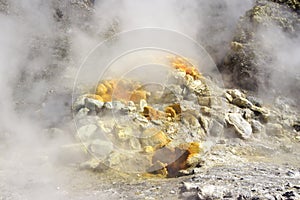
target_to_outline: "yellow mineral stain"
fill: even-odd
[[[96,95],[102,97],[103,101],[106,102],[112,101],[114,100],[127,102],[128,101],[132,101],[136,103],[137,103],[142,99],[147,99],[147,92],[141,88],[140,84],[136,82],[124,79],[113,79],[111,80],[107,80],[103,81],[97,85],[96,90]]]
[[[184,72],[188,75],[192,76],[195,80],[200,78],[201,76],[201,75],[197,68],[191,64],[191,63],[187,61],[188,60],[181,57],[178,56],[170,58],[170,60],[172,67],[180,71]]]

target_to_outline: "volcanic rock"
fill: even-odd
[[[226,115],[226,119],[229,124],[233,125],[237,133],[244,139],[249,139],[251,137],[252,131],[251,125],[239,114],[237,113],[230,113]]]
[[[268,76],[270,75],[272,68],[267,66],[272,66],[275,59],[271,55],[268,51],[261,47],[259,36],[259,30],[262,28],[270,28],[282,30],[287,35],[291,37],[295,36],[300,29],[299,12],[299,2],[287,0],[286,1],[270,0],[258,0],[253,8],[247,12],[240,20],[237,27],[236,33],[232,42],[231,49],[225,58],[223,64],[219,66],[223,74],[233,86],[244,89],[254,91],[258,91],[258,89],[265,89],[271,87]]]

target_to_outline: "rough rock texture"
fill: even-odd
[[[283,4],[287,5],[293,10],[299,14],[300,14],[300,2],[296,0],[270,0],[272,1],[280,4]]]
[[[97,87],[96,94],[85,94],[77,98],[73,105],[75,120],[78,126],[76,137],[86,146],[87,151],[97,155],[99,166],[94,159],[84,164],[85,168],[102,171],[107,166],[126,173],[155,174],[165,177],[176,177],[193,174],[196,168],[200,166],[208,168],[219,164],[246,162],[250,155],[254,160],[260,157],[271,158],[277,152],[285,153],[292,152],[291,157],[295,157],[297,153],[299,135],[297,131],[299,114],[295,108],[287,105],[284,100],[278,99],[275,105],[266,105],[260,100],[237,89],[228,89],[220,88],[206,77],[197,72],[195,66],[190,66],[180,58],[176,58],[176,62],[170,62],[170,71],[167,79],[173,81],[165,83],[166,89],[161,91],[142,89],[142,83],[134,82],[134,85],[139,85],[138,90],[133,88],[131,80],[103,80]],[[106,155],[91,149],[95,145],[104,148],[109,144],[115,148],[109,148]],[[157,92],[161,92],[163,98],[157,98]],[[148,95],[136,96],[137,92]],[[135,102],[130,100],[133,94]]]
[[[276,58],[272,53],[272,49],[266,49],[261,44],[261,35],[260,31],[268,29],[275,30],[279,30],[283,32],[283,34],[291,38],[299,36],[300,25],[299,16],[299,1],[276,1],[258,0],[253,8],[247,12],[240,20],[234,37],[231,44],[231,49],[225,58],[223,64],[219,66],[224,75],[225,80],[233,85],[247,90],[256,91],[261,90],[263,91],[270,90],[274,87],[270,81],[270,75],[272,71],[276,70],[274,65]],[[290,84],[290,89],[298,90],[299,82],[294,76],[293,78],[295,82]]]
[[[182,196],[188,199],[233,199],[266,199],[270,200],[277,199],[296,199],[300,198],[299,183],[299,173],[298,169],[293,170],[293,169],[284,170],[277,166],[271,166],[261,163],[257,163],[252,165],[254,166],[243,165],[235,167],[231,166],[221,167],[216,167],[198,174],[188,180],[183,182],[183,186],[181,188],[181,196]],[[248,173],[243,173],[248,170]]]
[[[257,162],[239,165],[216,166],[209,169],[199,170],[193,175],[172,179],[150,178],[124,175],[114,172],[110,172],[105,174],[86,171],[75,171],[71,168],[67,168],[57,167],[57,174],[64,177],[68,177],[64,184],[55,183],[48,181],[28,181],[24,186],[17,190],[11,187],[4,174],[0,173],[1,180],[0,184],[1,199],[31,199],[37,195],[36,190],[40,188],[48,188],[56,184],[57,186],[47,195],[55,199],[76,200],[110,199],[113,200],[125,199],[148,200],[162,199],[173,200],[179,199],[188,200],[226,199],[245,200],[262,199],[271,200],[298,200],[300,196],[300,173],[299,169],[288,165],[278,165],[262,163]]]

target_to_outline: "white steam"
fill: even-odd
[[[61,165],[66,163],[58,161],[58,157],[63,160],[68,158],[63,156],[60,147],[65,144],[74,143],[70,109],[71,105],[71,94],[77,68],[90,50],[96,45],[114,33],[145,27],[156,27],[174,30],[185,34],[195,39],[207,49],[214,59],[216,63],[220,62],[228,49],[238,20],[253,4],[253,0],[216,0],[212,1],[202,0],[198,1],[194,0],[187,1],[173,0],[138,0],[106,1],[96,0],[93,9],[83,2],[91,2],[87,0],[64,1],[60,0],[47,1],[43,0],[11,0],[6,3],[0,0],[0,6],[7,5],[4,11],[0,12],[0,88],[1,94],[0,111],[0,199],[40,199],[75,198],[64,184],[72,179],[68,177],[60,177],[58,170],[66,170]],[[271,78],[278,87],[286,88],[285,79],[281,79],[284,75],[293,76],[295,71],[299,73],[299,37],[291,39],[277,30],[264,32],[265,36],[262,40],[264,48],[270,48],[270,52],[276,59],[272,68],[276,71]],[[58,187],[65,188],[65,193],[61,192]],[[58,131],[54,129],[58,127],[64,131]]]
[[[267,97],[265,95],[272,95],[272,97],[281,96],[288,96],[293,97],[299,104],[300,84],[300,72],[299,68],[300,64],[300,38],[299,34],[292,36],[288,33],[285,32],[277,26],[275,25],[267,29],[265,28],[260,28],[258,32],[259,40],[262,49],[267,53],[269,61],[269,65],[265,66],[261,66],[263,70],[265,70],[270,73],[269,78],[269,85],[268,87],[272,89],[266,94],[261,96]]]

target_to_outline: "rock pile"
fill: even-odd
[[[197,68],[184,58],[175,57],[171,59],[168,81],[165,85],[144,85],[138,81],[121,79],[105,80],[99,83],[94,93],[79,96],[73,105],[74,115],[78,128],[77,137],[94,157],[92,161],[83,164],[92,168],[103,169],[107,167],[130,173],[145,173],[156,174],[166,177],[176,177],[181,175],[193,173],[195,168],[205,164],[204,154],[210,149],[205,145],[208,141],[229,140],[237,138],[247,141],[259,140],[263,137],[271,137],[271,140],[286,138],[294,142],[297,137],[293,127],[297,122],[295,114],[288,113],[284,116],[280,116],[278,110],[263,107],[261,102],[255,98],[247,95],[238,89],[223,89],[218,86],[198,72]],[[283,131],[283,126],[290,126],[290,132]],[[283,122],[282,118],[287,118]]]

